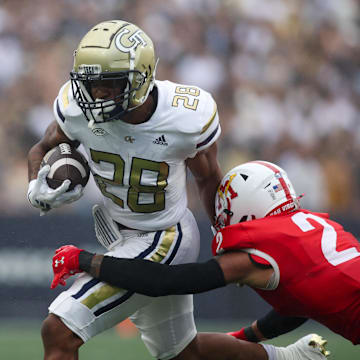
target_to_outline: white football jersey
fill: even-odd
[[[183,215],[187,206],[186,183],[186,170],[185,159],[194,157],[197,153],[213,144],[221,133],[216,104],[211,95],[198,87],[176,84],[169,81],[155,81],[158,92],[158,102],[155,112],[147,122],[134,125],[118,120],[95,125],[93,129],[88,128],[88,122],[73,97],[70,81],[66,83],[61,89],[54,103],[54,114],[60,126],[69,139],[79,141],[86,150],[91,170],[97,184],[104,197],[105,205],[114,220],[130,228],[151,231],[165,229],[177,223]]]

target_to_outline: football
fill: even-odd
[[[44,157],[40,166],[50,165],[50,171],[47,176],[47,182],[49,186],[54,189],[60,186],[64,180],[69,179],[71,182],[69,189],[67,191],[73,190],[75,186],[79,184],[85,187],[89,179],[90,172],[90,168],[85,157],[75,148],[66,143],[62,143],[49,151]]]

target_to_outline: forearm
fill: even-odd
[[[289,317],[278,314],[275,310],[272,310],[262,318],[253,322],[251,326],[245,327],[238,331],[227,333],[241,340],[244,340],[252,342],[258,342],[267,340],[289,332],[293,330],[301,325],[308,320],[307,318],[295,317]]]
[[[293,317],[285,316],[281,315],[274,310],[272,310],[260,319],[254,322],[252,326],[259,340],[264,340],[273,338],[289,332],[295,329],[300,326],[307,321],[307,318],[297,317]]]
[[[200,198],[205,209],[212,224],[214,224],[215,220],[215,207],[214,209],[215,198],[216,192],[221,180],[221,175],[219,174],[214,176],[214,177],[218,179],[218,181],[198,182],[197,183],[198,190],[200,195]]]
[[[226,285],[222,271],[217,261],[213,259],[204,263],[193,263],[177,265],[166,265],[139,259],[127,259],[96,255],[84,251],[79,254],[79,265],[80,269],[89,273],[94,277],[118,287],[119,287],[145,295],[155,297],[160,296],[190,294],[205,292]]]
[[[41,143],[36,143],[30,150],[28,154],[28,180],[30,181],[38,177],[37,176],[37,175],[40,168],[41,162],[46,152],[41,145]]]

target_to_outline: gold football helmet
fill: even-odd
[[[74,54],[74,65],[73,70],[70,74],[73,94],[76,101],[91,125],[95,123],[100,123],[119,119],[121,115],[133,110],[145,102],[154,85],[156,65],[154,46],[148,35],[135,25],[121,20],[113,20],[100,23],[95,26],[82,38],[77,49]],[[100,99],[94,99],[91,91],[93,86],[100,86],[104,86],[118,89],[112,98]]]

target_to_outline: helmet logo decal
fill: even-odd
[[[273,164],[261,161],[253,161],[253,163],[255,163],[263,165],[274,171],[275,175],[275,176],[279,181],[282,188],[277,191],[283,190],[285,193],[287,200],[292,200],[292,197],[290,193],[290,190],[281,173],[279,169],[276,168]],[[275,188],[274,189],[276,192]]]
[[[220,184],[218,191],[220,196],[223,197],[223,195],[227,196],[229,191],[230,195],[230,198],[233,199],[237,197],[238,195],[233,189],[231,186],[231,183],[234,178],[237,175],[235,174],[231,174],[228,180],[226,180],[225,184]]]
[[[236,191],[232,188],[231,183],[237,174],[232,174],[224,183],[224,179],[219,187],[217,192],[219,200],[215,206],[217,207],[217,212],[222,211],[216,218],[216,223],[214,226],[217,231],[223,227],[230,224],[230,219],[233,215],[233,212],[231,210],[231,200],[239,196]]]
[[[281,183],[274,185],[273,188],[275,192],[277,192],[283,190],[283,185],[282,187]]]
[[[123,52],[128,53],[130,53],[132,49],[133,50],[135,51],[139,45],[145,46],[148,44],[145,40],[141,35],[143,32],[140,30],[138,30],[129,36],[127,35],[131,32],[128,28],[123,28],[117,35],[115,39],[115,44],[118,49]],[[131,45],[127,47],[124,43],[124,39],[131,43]]]
[[[298,208],[299,205],[297,200],[294,201],[290,200],[286,202],[281,204],[270,212],[271,213],[266,214],[266,216],[271,216],[278,215],[283,213],[287,213]]]

